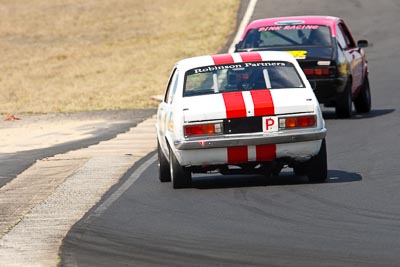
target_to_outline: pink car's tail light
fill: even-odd
[[[306,75],[307,76],[331,76],[329,75],[333,74],[333,70],[332,70],[328,68],[306,68],[305,67],[304,72]]]

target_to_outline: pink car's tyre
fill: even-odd
[[[359,94],[355,100],[354,102],[356,111],[359,113],[368,113],[371,109],[371,98],[370,87],[368,77],[366,77],[363,84],[362,88]]]
[[[351,84],[351,80],[348,80],[345,89],[341,95],[338,98],[336,105],[336,115],[340,118],[350,118],[352,115],[352,103]]]

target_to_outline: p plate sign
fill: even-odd
[[[262,118],[263,128],[263,132],[269,133],[273,132],[277,132],[279,130],[278,119],[279,118],[275,117],[271,116],[272,117],[264,117]]]

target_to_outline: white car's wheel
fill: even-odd
[[[171,180],[169,165],[167,159],[161,149],[159,142],[158,143],[157,151],[158,153],[158,166],[159,180],[162,182],[170,182]]]
[[[192,183],[191,176],[191,172],[186,168],[180,165],[173,152],[170,149],[170,158],[169,162],[170,170],[170,176],[172,181],[173,187],[173,188],[177,189],[178,188],[186,188],[191,186],[191,181]]]
[[[307,175],[308,163],[309,162],[303,162],[305,163],[300,163],[293,167],[293,172],[298,176],[302,176]]]
[[[327,159],[326,144],[325,139],[323,139],[319,153],[313,157],[308,161],[308,164],[307,169],[308,167],[307,175],[310,181],[313,182],[324,182],[326,181],[328,176],[327,173]]]

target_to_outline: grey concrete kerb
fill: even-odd
[[[58,254],[62,239],[67,233],[73,224],[83,217],[85,213],[99,201],[106,191],[124,175],[134,163],[156,149],[156,133],[155,129],[156,117],[154,116],[135,127],[111,140],[102,142],[84,149],[77,150],[40,160],[9,183],[0,189],[0,257],[0,266],[56,266],[58,262]]]

